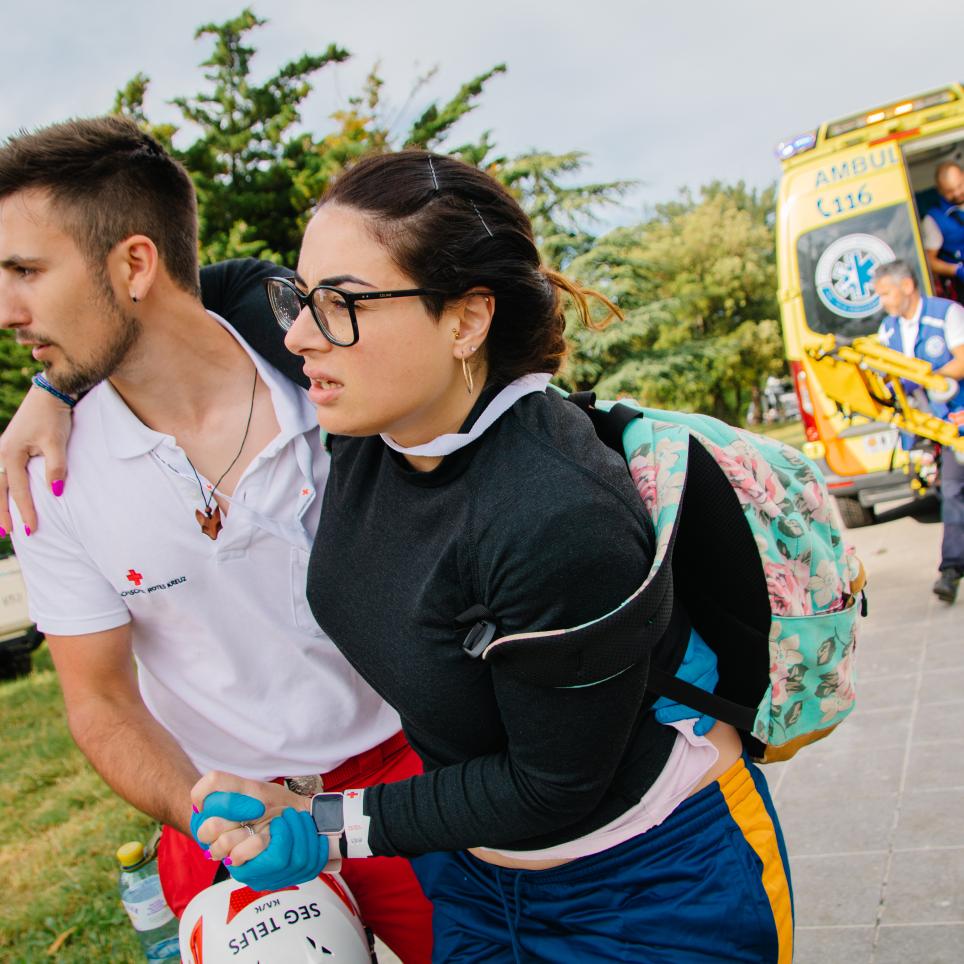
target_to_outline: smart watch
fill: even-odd
[[[344,813],[344,798],[341,792],[322,792],[312,796],[310,804],[310,813],[318,834],[330,835],[339,835],[343,833],[345,828]]]
[[[331,855],[345,857],[347,853],[347,840],[345,832],[344,805],[344,795],[339,792],[322,792],[312,796],[310,804],[310,814],[318,834],[330,837],[338,836],[338,851]]]

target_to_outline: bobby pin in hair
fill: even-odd
[[[475,203],[476,202],[470,202],[475,212],[479,218],[488,234],[490,237],[494,237],[493,233],[485,221]]]
[[[432,158],[433,157],[429,156],[428,161],[434,184],[435,190],[438,191],[440,190],[438,181]]]

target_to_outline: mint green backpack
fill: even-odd
[[[571,686],[599,682],[631,665],[645,648],[651,653],[648,690],[738,727],[752,756],[762,763],[788,759],[802,746],[824,737],[852,711],[855,698],[855,653],[858,612],[866,613],[863,568],[843,540],[831,514],[830,497],[818,469],[799,452],[775,440],[737,429],[708,416],[640,408],[631,402],[597,402],[591,392],[568,396],[592,419],[600,439],[623,455],[656,530],[657,546],[653,567],[640,589],[612,613],[578,628],[497,638],[480,623],[465,641],[466,652],[488,659],[512,661],[514,670],[544,685]],[[683,653],[666,649],[666,638],[680,639],[667,629],[682,610],[716,654],[720,681],[712,695],[674,676]]]

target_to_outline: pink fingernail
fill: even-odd
[[[56,480],[51,483],[51,489],[54,496],[58,497],[62,496],[64,489],[64,480]]]
[[[6,538],[7,534],[7,531],[2,527],[0,527],[0,539],[5,538]]]
[[[30,527],[27,525],[24,526],[25,535],[29,537],[30,536],[32,531]]]
[[[198,808],[192,804],[192,810],[193,814],[197,814],[200,812]]]
[[[204,855],[205,859],[209,860],[213,860],[215,858],[213,858],[208,850],[203,850]]]
[[[229,867],[233,865],[233,860],[229,857],[227,857],[222,860],[223,865]]]

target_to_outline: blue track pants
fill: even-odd
[[[520,871],[494,867],[465,852],[426,855],[413,860],[414,870],[433,905],[434,939],[433,961],[460,964],[467,962],[634,962],[638,964],[680,964],[731,961],[789,964],[792,956],[793,916],[788,864],[782,837],[764,777],[756,767],[741,759],[715,782],[681,804],[660,826],[609,850],[546,871]]]

